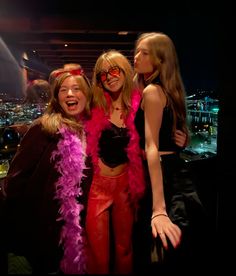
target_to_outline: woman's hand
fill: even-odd
[[[187,145],[187,135],[183,132],[181,130],[177,130],[175,131],[174,140],[176,145],[182,148],[186,147]]]
[[[158,235],[159,236],[165,249],[168,249],[167,237],[175,249],[180,244],[182,232],[180,228],[170,220],[170,218],[166,215],[153,215],[153,217],[151,221],[152,233],[155,239]]]

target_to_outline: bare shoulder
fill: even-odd
[[[149,84],[143,91],[143,96],[146,102],[147,101],[155,101],[160,102],[162,106],[165,106],[166,102],[166,97],[161,86],[159,85],[153,84]]]

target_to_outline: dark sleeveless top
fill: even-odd
[[[172,222],[178,225],[182,229],[183,229],[191,224],[200,225],[205,222],[206,214],[198,195],[193,180],[193,176],[189,164],[182,159],[179,154],[182,149],[176,145],[172,137],[173,115],[172,109],[166,106],[163,111],[163,116],[159,136],[159,151],[173,151],[178,154],[164,154],[161,158],[161,163],[163,178],[163,185],[167,212]],[[145,146],[144,112],[141,108],[141,103],[136,114],[135,120],[135,124],[140,137],[140,145],[144,150]],[[149,205],[149,213],[144,215],[150,218],[152,213],[152,200],[151,185],[149,185],[147,196]],[[147,183],[151,183],[147,161],[148,160],[144,160],[144,165],[147,172]],[[177,129],[181,128],[177,123]],[[150,225],[150,219],[147,224]]]
[[[172,133],[173,118],[173,114],[171,109],[167,107],[165,107],[163,111],[163,115],[162,122],[159,134],[159,151],[177,151],[181,149],[175,144]],[[140,106],[136,114],[135,121],[135,125],[140,137],[140,146],[143,150],[145,147],[145,138],[144,117],[144,112]],[[152,115],[155,116],[155,114]]]
[[[127,128],[119,127],[112,123],[111,122],[111,127],[103,130],[99,141],[99,157],[102,161],[103,163],[112,168],[113,168],[121,164],[127,163],[128,159],[126,149],[128,145],[130,139]]]
[[[163,111],[162,123],[161,126],[159,134],[159,151],[179,151],[182,149],[179,147],[175,144],[172,131],[173,127],[173,112],[171,108],[167,106],[166,106]],[[135,125],[140,137],[140,145],[143,150],[145,147],[145,138],[144,117],[144,112],[141,107],[141,102],[135,118]],[[160,81],[159,76],[151,83],[161,85]],[[152,115],[155,116],[155,114]]]

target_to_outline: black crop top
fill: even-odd
[[[173,113],[172,109],[167,106],[166,105],[164,109],[163,110],[162,122],[159,134],[159,151],[180,151],[182,148],[176,145],[172,135],[173,123]],[[135,125],[138,132],[140,136],[140,147],[145,150],[145,138],[144,117],[144,112],[141,107],[141,100],[139,108],[136,114],[135,121]],[[158,75],[151,83],[161,85],[161,81]]]
[[[162,124],[160,129],[159,138],[159,151],[179,151],[180,149],[181,148],[176,145],[172,136],[173,115],[171,108],[165,107],[163,111]],[[141,108],[141,106],[140,106],[136,114],[135,121],[135,125],[140,137],[140,146],[143,150],[145,147],[145,138],[144,117],[144,112]]]
[[[128,130],[127,128],[119,127],[112,123],[111,122],[111,127],[103,130],[101,136],[99,140],[99,157],[102,161],[103,163],[112,168],[113,168],[119,165],[127,162],[128,160],[126,149],[128,145],[130,137],[129,138]]]

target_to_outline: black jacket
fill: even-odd
[[[35,271],[49,272],[58,270],[60,260],[63,253],[62,249],[59,245],[60,231],[64,221],[57,221],[59,207],[59,203],[55,198],[55,184],[60,175],[55,168],[55,161],[51,161],[51,153],[56,150],[60,135],[51,136],[43,131],[40,124],[36,124],[30,128],[21,141],[21,145],[10,165],[10,168],[4,184],[6,195],[4,206],[4,215],[8,252],[12,252],[16,254],[25,256],[30,262]],[[91,170],[87,160],[87,168],[84,173],[87,177],[83,178],[82,186],[88,192],[91,181]],[[86,191],[83,198],[77,200],[83,200],[86,204]]]

